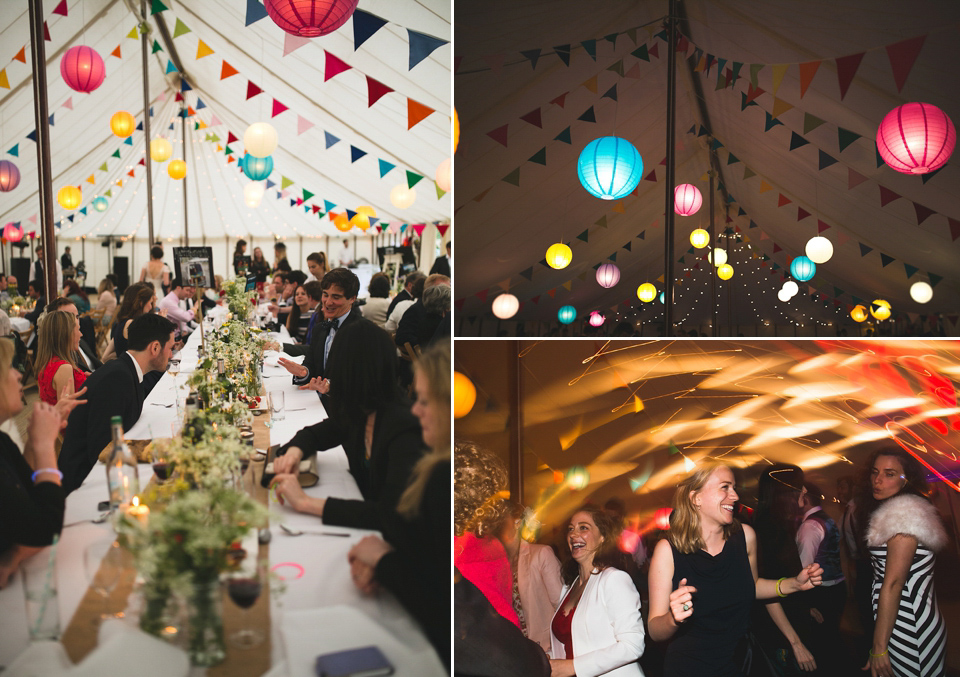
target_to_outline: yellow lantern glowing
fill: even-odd
[[[714,249],[708,253],[708,260],[712,263],[717,267],[721,266],[727,262],[727,254],[724,249]]]
[[[161,137],[152,140],[150,144],[150,151],[151,159],[155,162],[161,163],[164,162],[170,158],[172,154],[172,146],[168,140]]]
[[[335,216],[333,221],[335,226],[339,231],[344,232],[349,231],[352,227],[345,213],[340,213]]]
[[[644,283],[637,288],[637,296],[639,300],[645,303],[651,302],[656,298],[657,292],[656,287],[651,283]]]
[[[471,380],[460,372],[454,371],[453,377],[454,391],[454,418],[461,418],[467,415],[473,407],[476,401],[476,389]]]
[[[852,310],[850,314],[851,318],[855,321],[859,323],[865,321],[867,317],[867,311],[863,305],[856,305]]]
[[[709,242],[709,235],[708,231],[698,228],[691,232],[690,239],[692,246],[698,249],[704,248]]]
[[[555,269],[562,269],[568,266],[572,260],[572,251],[570,247],[561,243],[557,243],[550,246],[546,252],[546,261],[549,266]]]
[[[458,146],[460,131],[460,126],[458,117],[456,109],[454,107],[454,118],[453,122],[454,128],[453,135],[454,145],[454,151],[455,153]]]
[[[168,175],[172,178],[176,180],[182,179],[186,175],[187,169],[186,163],[182,160],[177,159],[170,162],[168,166]]]
[[[717,267],[717,274],[719,278],[723,280],[727,280],[731,279],[734,273],[733,267],[729,264],[725,263]]]
[[[870,313],[876,320],[887,320],[891,315],[891,305],[888,301],[881,299],[877,299],[872,302],[870,306]]]
[[[75,186],[69,185],[63,187],[58,191],[57,198],[58,202],[63,209],[71,210],[76,209],[82,201],[82,193],[80,189]]]
[[[133,132],[136,124],[133,115],[125,111],[119,111],[112,116],[110,120],[110,126],[112,133],[121,138],[128,138]]]
[[[438,187],[445,192],[449,192],[452,184],[452,172],[451,159],[447,158],[437,168],[435,176],[436,182]]]
[[[401,209],[406,209],[413,205],[416,199],[416,193],[415,188],[409,188],[406,183],[402,183],[395,186],[390,193],[390,200],[394,207]]]
[[[366,231],[370,226],[370,218],[376,218],[377,215],[375,210],[369,206],[359,206],[356,210],[355,214],[349,221],[350,224],[359,228],[363,231]]]

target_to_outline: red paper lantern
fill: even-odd
[[[687,216],[695,214],[702,205],[702,196],[698,188],[691,184],[680,184],[675,187],[675,212],[682,216]]]
[[[358,0],[265,0],[264,5],[268,15],[282,30],[293,35],[311,38],[320,36],[333,32],[343,25],[352,15],[358,4]]]
[[[0,160],[0,191],[5,192],[11,191],[19,185],[21,177],[19,170],[15,164],[7,160]]]
[[[925,174],[937,170],[947,162],[953,152],[956,141],[956,131],[953,123],[945,113],[934,105],[923,103],[907,103],[892,110],[885,116],[878,129],[876,140],[878,150],[885,163],[896,171],[907,174]]]
[[[6,224],[3,230],[3,238],[11,242],[19,242],[23,237],[23,232],[14,222]]]
[[[86,46],[77,46],[69,49],[61,59],[60,68],[63,79],[70,88],[80,92],[92,92],[102,84],[105,76],[105,68],[103,60],[95,50]]]

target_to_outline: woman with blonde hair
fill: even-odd
[[[38,378],[38,387],[40,399],[50,405],[55,405],[62,394],[70,395],[81,389],[87,377],[87,373],[79,368],[75,356],[79,348],[81,333],[78,317],[71,313],[60,310],[45,314],[39,325],[36,363],[39,367]]]
[[[100,323],[105,325],[109,324],[118,304],[117,298],[114,292],[115,287],[112,281],[108,278],[104,278],[101,282],[98,288],[98,299],[95,311],[103,311],[103,318]]]
[[[756,535],[751,526],[740,524],[734,517],[734,506],[739,500],[730,466],[710,461],[701,461],[695,470],[676,487],[668,535],[656,545],[649,570],[650,607],[648,625],[651,638],[657,641],[671,640],[666,652],[663,672],[674,677],[732,677],[741,675],[743,667],[736,658],[738,646],[746,638],[752,600],[782,597],[820,584],[822,568],[815,563],[805,568],[794,578],[766,579],[758,577]]]

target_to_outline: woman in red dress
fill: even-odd
[[[81,337],[79,322],[74,314],[63,311],[55,311],[46,315],[40,322],[36,363],[39,367],[38,378],[39,393],[41,400],[53,406],[63,394],[70,395],[82,388],[87,374],[78,367],[75,356],[79,348],[79,341]]]

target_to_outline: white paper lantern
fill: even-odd
[[[791,297],[797,294],[799,290],[799,286],[795,281],[791,280],[787,280],[782,286],[782,290],[784,291]]]
[[[912,299],[918,303],[924,304],[930,301],[933,295],[933,289],[927,282],[919,281],[910,286],[910,295]]]
[[[451,190],[452,182],[452,172],[451,159],[447,157],[438,167],[436,171],[435,177],[438,187],[443,191],[448,192]]]
[[[721,249],[713,249],[708,255],[708,260],[712,263],[717,267],[721,266],[727,262],[727,254],[725,250]],[[714,253],[716,259],[714,261]]]
[[[258,182],[249,182],[244,188],[244,197],[246,205],[251,208],[255,208],[259,206],[264,194],[264,188],[262,183]]]
[[[778,299],[782,302],[786,302],[790,300],[791,296],[785,289],[781,289],[778,293]]]
[[[833,256],[833,244],[826,238],[821,236],[817,236],[810,239],[807,243],[805,249],[806,256],[816,264],[821,264],[826,262]]]
[[[415,188],[408,187],[406,183],[402,183],[395,186],[390,193],[390,201],[397,209],[406,209],[413,205],[416,199],[416,193]]]
[[[519,308],[519,302],[516,296],[508,293],[503,293],[496,297],[492,305],[492,312],[497,317],[504,320],[513,317],[517,312]]]
[[[258,158],[263,158],[272,155],[278,144],[278,136],[274,127],[268,123],[262,122],[252,124],[248,127],[244,134],[243,140],[246,151],[251,155]]]

